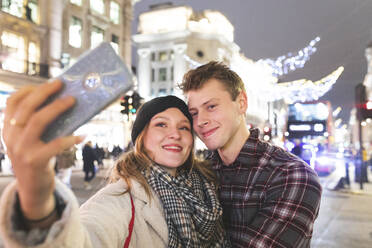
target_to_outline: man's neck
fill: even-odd
[[[250,134],[249,130],[248,129],[244,123],[237,131],[234,135],[225,146],[217,150],[219,155],[221,159],[225,165],[230,165],[235,161],[244,145]]]

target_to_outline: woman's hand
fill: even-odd
[[[47,98],[59,91],[62,87],[61,81],[55,81],[51,83],[46,83],[39,86],[27,86],[14,93],[8,98],[5,110],[3,137],[7,150],[8,157],[10,158],[17,181],[17,188],[23,213],[27,219],[39,219],[44,217],[54,210],[55,205],[53,193],[55,187],[54,176],[54,165],[48,161],[54,156],[73,145],[81,142],[81,137],[70,136],[57,138],[45,144],[40,138],[45,128],[58,116],[74,105],[75,101],[74,97],[66,97],[62,99],[58,99],[47,105],[40,108]]]

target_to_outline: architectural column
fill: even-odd
[[[187,65],[185,57],[186,50],[187,48],[187,44],[175,44],[174,47],[175,56],[174,63],[174,83],[173,87],[174,91],[174,95],[181,96],[183,95],[182,91],[179,89],[177,85],[182,82],[183,77],[184,75],[187,71]]]
[[[122,11],[123,15],[121,17],[122,26],[121,29],[122,29],[121,36],[121,54],[125,62],[130,67],[132,63],[131,58],[131,26],[133,18],[133,7],[135,3],[135,1],[131,0],[124,0],[122,6]]]
[[[366,95],[367,99],[372,100],[372,40],[365,51],[365,55],[367,60],[367,73],[366,75],[363,83],[366,87]]]
[[[48,63],[50,67],[49,70],[51,76],[54,77],[58,75],[61,71],[60,61],[62,52],[63,32],[63,12],[66,4],[64,0],[56,0],[52,1],[47,1],[47,5],[49,29],[49,39],[48,43],[49,51]]]
[[[142,48],[137,50],[138,56],[138,69],[137,67],[138,88],[139,94],[147,100],[151,95],[151,75],[150,54],[150,49],[148,48]]]

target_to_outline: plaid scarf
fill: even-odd
[[[160,198],[163,204],[166,219],[169,231],[169,242],[168,247],[174,248],[185,247],[230,247],[222,226],[222,208],[218,200],[214,185],[210,183],[199,173],[195,170],[188,172],[182,169],[176,177],[170,175],[160,166],[155,164],[150,167],[149,173],[142,172],[152,188]]]

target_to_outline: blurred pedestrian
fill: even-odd
[[[91,180],[95,177],[96,171],[94,161],[97,161],[98,164],[98,159],[96,154],[92,146],[92,142],[88,141],[84,146],[82,151],[83,161],[83,170],[85,174],[84,181],[85,189],[90,190],[92,187],[90,183]]]
[[[194,138],[192,132],[192,118],[185,103],[175,96],[156,98],[145,104],[138,111],[131,135],[134,149],[122,157],[115,167],[111,179],[111,183],[101,190],[78,209],[79,205],[74,195],[65,185],[55,180],[53,168],[47,164],[50,158],[74,144],[81,142],[81,138],[71,136],[58,138],[47,143],[40,141],[41,132],[57,117],[74,104],[71,98],[60,99],[40,108],[41,104],[62,87],[61,83],[55,82],[41,85],[35,88],[24,88],[13,94],[7,102],[4,130],[4,138],[15,171],[16,181],[7,187],[2,196],[0,203],[0,233],[6,247],[140,247],[228,247],[228,241],[222,226],[222,210],[217,197],[213,175],[208,164],[196,160],[193,151]],[[87,151],[92,148],[87,144]],[[27,109],[21,106],[32,106]]]
[[[76,156],[76,150],[77,150],[75,146],[74,146],[70,148],[65,150],[60,154],[59,153],[56,157],[56,165],[58,169],[58,173],[57,175],[60,180],[70,188],[71,188],[71,181],[72,167],[75,166]]]
[[[301,158],[303,149],[301,142],[299,139],[295,139],[295,145],[293,149],[291,151],[293,154]]]
[[[99,147],[99,146],[97,143],[94,149],[94,151],[95,151],[98,163],[98,165],[101,169],[102,168],[104,167],[103,162],[104,156],[104,152],[103,148]]]

